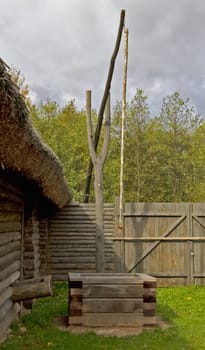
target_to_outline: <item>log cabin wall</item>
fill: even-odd
[[[40,251],[39,247],[40,241],[39,220],[39,216],[37,210],[33,209],[30,214],[30,216],[25,218],[24,239],[24,263],[23,261],[24,269],[24,279],[33,278],[39,276],[40,268]]]
[[[95,203],[71,203],[58,211],[50,217],[48,226],[49,234],[47,253],[47,274],[52,274],[54,280],[66,280],[68,272],[96,272],[96,220]],[[114,222],[114,205],[104,203],[104,218],[105,240],[105,272],[113,272],[114,260],[112,236],[113,236],[115,227]]]
[[[23,194],[22,192],[0,176],[0,340],[11,324],[11,323],[16,317],[20,309],[19,303],[12,302],[12,289],[11,287],[14,282],[20,278],[21,270],[21,240],[22,236],[23,200]]]
[[[39,246],[40,252],[40,275],[42,276],[46,274],[47,270],[48,251],[48,218],[42,218],[44,219],[40,219],[39,226],[40,242]]]

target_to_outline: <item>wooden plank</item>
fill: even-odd
[[[143,293],[143,287],[142,285],[138,285],[118,284],[109,284],[111,285],[104,284],[92,285],[92,287],[88,284],[84,284],[83,287],[83,297],[86,298],[109,298],[107,297],[114,298],[127,298],[125,297],[134,298],[138,298],[142,297]]]
[[[156,312],[156,306],[157,306],[156,302],[148,303],[144,302],[143,305],[143,310],[155,310]]]
[[[131,268],[129,268],[128,272],[132,272],[136,267],[139,264],[157,247],[160,243],[160,241],[157,241],[152,244],[145,250],[144,251],[142,255]],[[166,237],[172,233],[176,228],[177,227],[185,220],[186,216],[182,216],[172,224],[170,225],[168,229],[164,231],[161,237]]]
[[[120,284],[120,285],[125,283],[127,284],[142,285],[143,282],[141,278],[133,275],[122,276],[118,276],[111,273],[104,276],[84,276],[82,277],[83,283],[83,285],[92,284],[109,284],[113,285],[116,284]]]
[[[70,288],[69,293],[70,291],[70,295],[71,297],[76,295],[77,296],[84,294],[83,293],[83,292],[82,288]]]
[[[82,325],[83,319],[81,315],[79,316],[69,316],[68,319],[68,325]]]
[[[102,326],[109,326],[109,327],[113,326],[117,326],[138,327],[143,326],[144,321],[144,317],[142,313],[84,313],[82,317],[82,324],[85,326],[95,327]]]
[[[143,325],[146,326],[152,326],[157,325],[157,317],[155,316],[145,316],[143,320]]]
[[[138,312],[143,311],[143,300],[142,298],[134,299],[128,299],[130,298],[124,299],[110,299],[112,298],[107,299],[101,298],[103,299],[83,299],[83,307],[82,305],[83,314],[86,313],[134,313]]]
[[[120,241],[122,240],[128,242],[150,242],[160,241],[163,242],[179,242],[196,241],[203,242],[205,241],[205,237],[198,236],[194,237],[189,236],[177,237],[165,237],[157,236],[153,236],[151,237],[113,237],[112,240],[115,241]]]

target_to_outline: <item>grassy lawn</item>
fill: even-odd
[[[12,332],[7,341],[0,346],[0,349],[9,350],[16,350],[20,349],[24,350],[43,350],[47,349],[54,350],[96,350],[100,349],[104,350],[108,349],[115,350],[160,350],[158,349],[167,350],[200,350],[205,349],[205,287],[158,288],[158,314],[170,323],[171,327],[165,330],[158,328],[151,331],[143,331],[140,335],[123,338],[98,336],[91,332],[79,335],[71,334],[69,332],[60,330],[56,327],[53,321],[56,316],[67,314],[67,285],[62,283],[55,286],[55,297],[45,298],[35,302],[32,314],[26,316],[13,326]]]

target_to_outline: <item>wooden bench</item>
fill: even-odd
[[[145,274],[115,273],[68,273],[69,297],[68,320],[68,325],[78,325],[90,327],[110,327],[114,326],[125,327],[137,327],[152,326],[156,325],[156,278],[150,276]]]

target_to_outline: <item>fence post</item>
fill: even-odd
[[[194,283],[194,258],[193,241],[190,239],[191,240],[187,241],[187,273],[188,277],[187,282],[188,285],[193,285]],[[187,236],[191,238],[193,237],[193,205],[192,203],[188,203],[187,206]]]
[[[124,225],[122,225],[123,227],[121,228],[119,228],[119,197],[116,197],[115,201],[114,210],[114,221],[115,225],[114,234],[114,242],[113,246],[114,252],[114,272],[124,272],[125,270],[125,243],[123,239],[122,240],[115,240],[116,237],[121,237],[123,238],[124,236]],[[124,221],[124,215],[123,217],[123,223]]]

